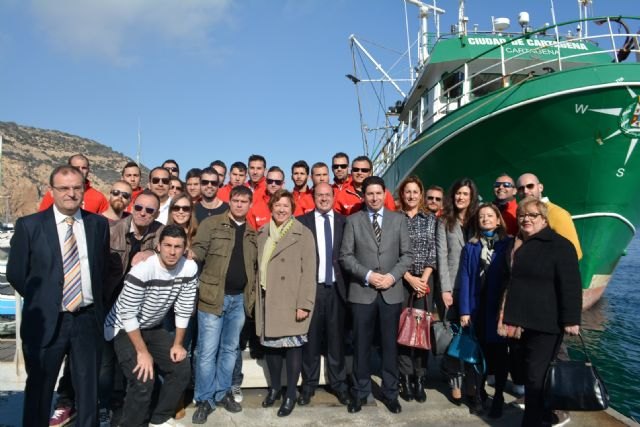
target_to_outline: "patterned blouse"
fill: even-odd
[[[432,213],[424,213],[420,212],[412,218],[405,214],[408,222],[409,234],[411,240],[414,257],[413,264],[409,271],[413,276],[421,276],[427,267],[436,268],[436,244],[435,237],[437,222],[436,216]]]

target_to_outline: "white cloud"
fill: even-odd
[[[135,48],[140,46],[143,39],[148,38],[156,41],[187,45],[191,51],[207,49],[209,42],[209,35],[215,27],[226,20],[232,0],[40,0],[32,0],[32,10],[44,35],[53,46],[73,55],[92,56],[122,65],[136,60]]]

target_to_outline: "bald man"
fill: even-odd
[[[518,178],[517,183],[517,189],[520,199],[527,197],[534,197],[539,200],[543,201],[546,205],[548,210],[548,216],[547,220],[550,227],[556,232],[570,241],[574,245],[577,255],[579,261],[582,257],[582,252],[577,232],[571,216],[569,212],[559,206],[552,203],[547,197],[543,197],[542,194],[544,187],[540,182],[537,176],[531,173],[525,173]]]

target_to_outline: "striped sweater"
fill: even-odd
[[[175,313],[175,323],[177,328],[186,328],[195,305],[197,284],[197,266],[194,261],[182,258],[172,270],[165,269],[161,264],[157,255],[153,255],[146,260],[135,265],[125,278],[123,289],[113,307],[105,319],[104,334],[106,340],[112,340],[122,328],[127,332],[139,329],[149,329],[159,325],[173,304]]]

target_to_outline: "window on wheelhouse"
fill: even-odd
[[[447,111],[454,110],[460,106],[460,102],[463,92],[464,73],[460,71],[456,72],[450,73],[445,73],[441,81],[442,89],[442,101],[446,106]]]
[[[503,79],[500,73],[483,73],[472,76],[471,81],[471,91],[472,97],[476,98],[483,96],[500,89],[503,87]]]

